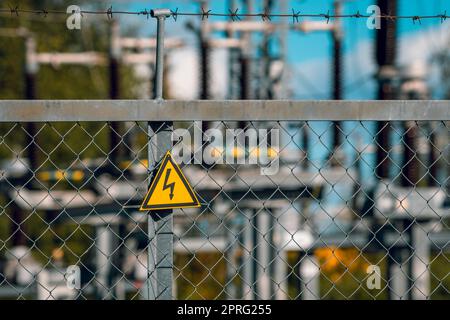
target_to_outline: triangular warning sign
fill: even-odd
[[[167,153],[161,163],[161,164],[145,198],[141,206],[140,211],[173,209],[178,208],[199,207],[200,204],[192,188],[178,165],[172,158],[170,152]]]

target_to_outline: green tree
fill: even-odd
[[[81,30],[68,30],[66,26],[66,15],[58,15],[50,14],[45,17],[41,15],[23,13],[18,16],[6,14],[0,15],[0,29],[6,32],[0,32],[0,99],[25,99],[25,75],[26,71],[25,58],[25,38],[19,34],[11,36],[7,34],[19,30],[27,30],[37,42],[37,52],[77,52],[92,51],[108,53],[110,21],[104,16],[83,17]],[[104,123],[43,123],[36,126],[37,135],[35,140],[38,147],[38,163],[41,169],[60,170],[64,171],[72,168],[84,160],[105,157],[109,151],[109,125]],[[63,65],[59,66],[41,65],[36,76],[36,99],[109,99],[109,70],[107,66],[75,66]],[[66,262],[73,263],[93,244],[92,230],[73,223],[49,223],[49,218],[43,212],[30,211],[22,213],[24,220],[22,227],[28,238],[28,245],[34,246],[33,254],[39,261],[48,262],[54,249],[60,247],[64,250]],[[0,127],[0,160],[6,166],[12,159],[26,157],[26,126],[21,123],[2,123]],[[11,247],[12,213],[12,203],[5,189],[0,198],[0,253]],[[20,9],[42,9],[64,11],[73,1],[65,1],[21,0]],[[120,73],[121,87],[121,98],[128,99],[135,98],[133,88],[137,82],[130,67],[121,67]],[[79,184],[68,183],[62,179],[55,182],[37,181],[39,185],[49,189],[74,189],[81,188]],[[94,8],[89,1],[77,1],[81,6]],[[40,179],[37,171],[35,180]]]

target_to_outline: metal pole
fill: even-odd
[[[151,11],[151,16],[157,19],[157,36],[156,59],[156,66],[155,89],[156,99],[158,100],[163,99],[163,82],[164,60],[164,35],[165,19],[171,15],[170,9],[156,9]]]
[[[211,98],[210,88],[211,76],[210,77],[211,71],[211,50],[209,44],[208,24],[207,19],[202,19],[201,24],[198,30],[200,50],[200,70],[201,74],[200,85],[200,94],[199,98],[202,100],[207,100]],[[203,121],[201,124],[202,133],[204,133],[211,127],[211,123],[207,121]],[[207,0],[200,1],[201,8],[203,11],[207,11],[209,6],[209,1]],[[202,166],[207,169],[211,168],[211,165],[207,164],[206,162],[202,161]]]
[[[393,248],[389,250],[388,265],[388,280],[389,296],[389,300],[407,300],[409,293],[409,283],[412,283],[408,279],[408,264],[404,262],[410,257],[408,251],[402,248]]]
[[[36,76],[39,66],[35,59],[34,59],[36,51],[36,40],[31,36],[27,36],[25,43],[26,52],[25,59],[25,98],[28,100],[32,100],[36,99]],[[25,145],[27,150],[26,155],[29,162],[30,176],[34,175],[38,167],[38,153],[36,141],[37,139],[36,135],[37,131],[36,123],[32,122],[28,122],[24,125],[26,130],[25,137]],[[13,246],[27,245],[26,232],[26,226],[24,222],[24,213],[22,209],[15,205],[11,206],[11,215],[12,219],[11,228],[12,242]],[[35,179],[29,179],[29,182],[24,185],[24,187],[32,188],[35,181]]]
[[[96,294],[98,299],[111,299],[112,290],[111,286],[110,277],[111,269],[112,249],[113,233],[110,226],[106,224],[96,227],[96,278],[97,278],[95,283],[96,289]]]
[[[36,54],[36,47],[37,47],[35,39],[29,35],[26,40],[26,56],[25,79],[25,91],[26,99],[31,100],[36,99],[36,75],[38,71],[39,65],[35,58]],[[28,150],[27,154],[29,162],[29,167],[34,174],[38,166],[37,160],[38,156],[36,142],[36,133],[37,131],[36,124],[32,122],[26,123],[26,130],[28,134],[26,141]]]
[[[319,264],[317,260],[314,255],[310,255],[306,254],[303,258],[301,263],[299,267],[300,269],[300,275],[302,282],[301,294],[303,300],[316,300],[320,299],[320,271]]]
[[[158,210],[151,212],[148,217],[148,234],[149,238],[148,257],[148,295],[149,299],[155,299],[168,300],[172,299],[173,263],[173,223],[172,210]],[[172,144],[171,136],[173,129],[172,122],[149,122],[149,146],[148,150],[149,166],[150,173],[154,171],[160,161],[167,151],[171,150]],[[165,19],[171,15],[170,9],[156,9],[151,11],[151,16],[157,19],[157,37],[156,60],[155,93],[155,99],[160,102],[163,98],[164,46],[164,29]]]
[[[412,255],[411,244],[411,226],[408,225],[412,222],[404,219],[403,221],[396,221],[393,226],[397,232],[398,237],[404,237],[410,242],[406,245],[401,247],[391,247],[388,251],[387,263],[388,267],[387,273],[387,277],[389,293],[389,300],[406,300],[410,298],[412,285],[411,272],[409,264]]]
[[[272,246],[271,235],[271,226],[273,223],[270,211],[266,209],[257,213],[256,217],[257,221],[256,228],[257,235],[256,264],[257,262],[256,274],[257,278],[255,283],[257,284],[256,289],[256,298],[262,300],[269,300],[272,296],[272,282],[270,272],[271,252]]]
[[[396,37],[397,29],[397,24],[396,20],[381,19],[381,28],[376,31],[376,60],[379,67],[378,74],[378,81],[379,85],[378,92],[378,100],[392,100],[396,98],[396,89],[394,83],[394,79],[396,76],[396,69],[395,65],[396,61],[397,41]],[[389,179],[389,168],[391,165],[389,150],[390,124],[384,121],[378,121],[376,128],[376,144],[377,148],[376,175],[381,179]],[[397,0],[378,0],[377,4],[383,13],[388,12],[392,15],[395,15],[397,11]]]
[[[227,274],[225,288],[226,299],[233,300],[237,298],[236,291],[235,278],[237,277],[236,250],[238,241],[237,237],[238,233],[236,222],[237,216],[233,214],[227,217],[225,222],[227,230],[227,240],[226,251],[224,254],[226,261],[227,266],[226,270]]]
[[[413,188],[417,186],[417,185],[421,179],[421,175],[419,171],[417,149],[417,143],[416,139],[418,135],[418,127],[414,121],[407,121],[403,123],[403,156],[401,170],[401,182],[404,187],[409,187]]]
[[[412,234],[411,244],[414,249],[410,261],[410,266],[413,284],[412,288],[411,297],[414,300],[422,300],[430,298],[430,266],[431,262],[430,257],[430,240],[428,236],[428,232],[431,228],[427,222],[417,221],[412,227],[411,236]]]
[[[381,19],[381,28],[376,31],[376,61],[378,65],[378,100],[392,100],[396,98],[396,89],[394,84],[394,80],[396,76],[396,61],[397,41],[396,37],[397,31],[397,21],[393,20]],[[377,121],[375,130],[376,160],[375,169],[377,178],[382,180],[389,179],[391,163],[390,154],[390,123],[385,121]],[[388,262],[388,274],[389,296],[390,300],[401,298],[405,295],[406,278],[403,266],[402,250],[393,247],[387,258]],[[383,13],[388,12],[392,15],[395,15],[397,11],[397,0],[378,0],[377,3]]]
[[[243,211],[246,216],[244,227],[243,254],[243,271],[242,294],[242,299],[247,300],[253,300],[255,296],[254,284],[255,284],[254,256],[255,246],[254,238],[255,226],[255,214],[253,209],[248,209]]]
[[[304,121],[303,124],[300,129],[301,129],[301,143],[304,155],[303,160],[301,164],[302,169],[306,171],[309,169],[309,165],[310,163],[308,157],[309,157],[310,147],[309,121]]]
[[[203,19],[200,26],[198,30],[199,35],[200,55],[201,84],[200,89],[200,93],[199,98],[202,100],[206,100],[210,98],[210,56],[209,58],[210,52],[208,41],[208,32],[207,23],[206,19]],[[208,0],[201,0],[200,3],[203,10],[208,11]]]
[[[270,74],[271,65],[270,52],[271,32],[268,30],[264,30],[261,48],[261,63],[262,69],[260,73],[260,83],[258,97],[260,99],[273,99],[273,88],[271,79]],[[272,0],[264,0],[264,9],[266,13],[269,13],[272,8],[273,2]]]
[[[250,99],[251,95],[251,56],[250,52],[251,42],[251,34],[247,31],[243,31],[240,35],[241,40],[245,43],[243,48],[241,49],[240,58],[240,100],[246,100]],[[247,14],[248,13],[252,12],[252,0],[245,0],[244,2]],[[246,128],[246,122],[244,121],[238,121],[238,128]],[[251,17],[246,17],[246,20],[251,20]]]
[[[237,94],[237,88],[238,82],[236,77],[239,73],[237,69],[237,61],[239,57],[239,49],[235,48],[229,48],[229,56],[228,60],[229,68],[228,91],[228,99],[237,99],[238,95]],[[236,8],[236,0],[228,0],[228,8]],[[235,34],[232,30],[228,31],[225,31],[225,36],[228,38],[234,38]]]
[[[434,187],[438,185],[438,180],[439,176],[438,174],[440,167],[438,163],[438,157],[439,157],[437,149],[433,146],[438,146],[437,136],[435,131],[437,128],[436,123],[431,122],[428,124],[429,128],[429,137],[431,144],[429,147],[428,160],[428,164],[429,172],[427,176],[428,182],[428,187]]]
[[[284,237],[285,227],[284,218],[286,217],[285,213],[285,209],[281,208],[271,210],[274,215],[273,220],[273,235],[272,244],[274,252],[273,263],[273,275],[274,285],[273,283],[274,298],[277,300],[285,300],[287,297],[288,288],[287,283],[287,278],[288,276],[286,263],[287,259],[287,251],[284,250],[285,244]]]
[[[109,60],[109,80],[110,100],[119,100],[121,95],[120,86],[120,64],[122,51],[120,41],[120,27],[118,21],[113,20],[110,26],[110,37]],[[110,134],[110,146],[111,150],[110,157],[110,161],[113,169],[116,174],[122,174],[114,170],[121,165],[118,163],[125,158],[125,147],[121,140],[122,137],[126,145],[127,141],[123,136],[125,132],[124,128],[125,124],[121,122],[111,122],[109,136]],[[120,268],[122,268],[125,255],[124,251],[125,249],[124,244],[120,243],[114,258],[112,258],[113,263]],[[117,283],[114,289],[117,292],[115,298],[120,300],[125,298],[124,295],[124,287],[122,281],[122,274],[120,274],[116,276]],[[117,228],[118,234],[122,240],[126,237],[125,224],[123,221],[119,221]],[[113,272],[117,272],[117,268],[114,268]]]
[[[120,76],[120,64],[121,48],[119,40],[120,40],[120,29],[117,21],[113,21],[111,25],[109,60],[109,81],[110,99],[115,100],[120,99],[120,84],[119,80]],[[123,124],[119,122],[112,122],[110,132],[110,148],[113,150],[110,155],[110,161],[115,166],[119,166],[119,160],[123,160],[124,154],[124,147],[121,141],[121,137],[124,131],[123,128]]]
[[[343,35],[341,23],[340,19],[336,19],[332,33],[333,41],[333,89],[332,87],[333,94],[332,98],[335,100],[342,100],[342,41]],[[329,157],[338,157],[336,160],[341,161],[339,152],[341,148],[342,140],[341,127],[342,123],[338,121],[333,121],[332,153]],[[342,13],[342,2],[338,0],[334,2],[334,7],[335,15],[340,16]],[[332,162],[332,165],[337,165],[339,162]]]

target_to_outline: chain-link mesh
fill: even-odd
[[[246,122],[208,121],[209,131],[198,121],[174,122],[175,135],[173,153],[201,202],[200,208],[174,210],[174,233],[173,298],[181,299],[448,299],[450,287],[449,220],[449,121],[374,122],[349,121],[334,123],[322,121]],[[146,213],[138,211],[149,184],[147,123],[72,122],[68,123],[4,123],[0,125],[1,186],[0,237],[0,299],[147,299],[147,250],[149,244]],[[333,139],[337,130],[342,139]]]

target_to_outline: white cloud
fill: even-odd
[[[187,47],[172,52],[169,57],[169,62],[170,70],[169,74],[170,88],[171,93],[175,99],[197,99],[199,94],[200,67],[198,49],[191,47]],[[228,55],[226,50],[212,50],[210,65],[211,67],[210,82],[210,87],[212,98],[219,99],[225,99],[228,89],[228,68],[227,59]]]
[[[358,44],[355,49],[345,55],[344,60],[346,99],[364,99],[375,98],[374,94],[376,87],[375,81],[370,79],[376,74],[374,40],[366,40]],[[400,67],[412,64],[419,61],[429,64],[433,55],[438,51],[448,46],[450,42],[450,32],[449,28],[450,24],[448,22],[439,26],[422,30],[402,36],[399,40],[398,49],[398,57],[397,61]],[[293,91],[297,97],[308,99],[324,99],[330,97],[331,88],[331,61],[329,57],[325,58],[306,61],[298,64],[293,68]],[[439,92],[439,69],[435,66],[430,66],[428,78],[430,85],[434,92]]]
[[[376,72],[374,40],[362,41],[352,50],[345,55],[344,60],[345,83],[346,99],[370,99],[375,98],[376,83],[374,77]],[[310,60],[295,64],[292,68],[288,68],[288,91],[292,93],[294,98],[311,99],[330,99],[331,85],[331,62],[330,57]],[[431,56],[438,50],[447,46],[450,38],[449,23],[447,22],[439,26],[409,33],[399,38],[398,53],[398,65],[407,65],[420,60],[430,62]],[[171,92],[175,99],[198,99],[200,70],[198,58],[198,50],[194,47],[187,47],[171,53],[169,57]],[[211,91],[214,99],[226,99],[228,87],[228,58],[227,50],[214,50],[211,56]],[[435,88],[438,84],[438,68],[430,68],[429,78],[431,83]]]

